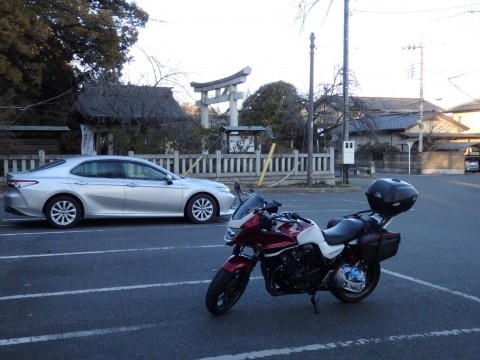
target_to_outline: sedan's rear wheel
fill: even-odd
[[[76,225],[80,219],[81,215],[81,208],[80,204],[77,200],[72,197],[68,196],[60,196],[51,200],[47,205],[45,209],[45,215],[48,223],[54,228],[63,229],[72,227]]]
[[[190,221],[198,224],[211,222],[215,217],[217,213],[217,206],[215,201],[213,197],[207,194],[198,194],[193,197],[187,204],[186,214]]]

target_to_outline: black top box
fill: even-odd
[[[371,210],[387,217],[399,215],[399,213],[408,211],[413,205],[418,197],[418,193],[414,187],[406,182],[396,179],[381,178],[376,180],[370,185],[366,191],[366,194]]]

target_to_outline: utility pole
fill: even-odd
[[[419,136],[418,151],[419,153],[423,152],[423,130],[424,108],[424,98],[423,94],[424,82],[424,56],[423,35],[422,38],[422,42],[418,45],[410,45],[402,49],[413,50],[420,49],[420,83],[419,106],[419,118],[418,122],[419,130]]]
[[[346,141],[349,141],[349,0],[344,0],[344,38],[343,61],[343,114],[344,112],[343,121],[343,140],[342,144]],[[345,163],[345,150],[343,144],[342,147],[342,179],[344,184],[349,184],[348,175],[348,164]]]
[[[314,33],[311,33],[310,38],[310,77],[309,96],[308,113],[307,130],[308,134],[307,139],[308,147],[307,170],[307,186],[311,188],[313,181],[312,177],[313,173],[313,109],[313,94],[314,86],[313,88],[314,60],[314,51],[315,47],[314,42],[315,38]]]
[[[423,84],[424,78],[423,80],[424,70],[424,53],[423,40],[422,38],[422,42],[420,45],[421,58],[420,67],[420,84],[419,117],[419,142],[418,151],[419,153],[423,152],[423,127],[424,107],[423,88]]]

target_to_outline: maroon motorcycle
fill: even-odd
[[[305,293],[310,295],[312,303],[317,313],[316,291],[329,291],[339,300],[349,303],[357,302],[369,296],[377,286],[380,276],[380,262],[396,255],[400,242],[401,234],[387,230],[387,226],[395,216],[410,209],[416,201],[418,193],[412,185],[397,179],[377,179],[367,188],[366,195],[371,209],[329,220],[326,229],[322,229],[313,221],[291,212],[278,212],[281,203],[268,201],[260,193],[253,191],[243,200],[239,183],[235,184],[240,204],[229,221],[224,239],[227,245],[233,246],[233,252],[213,278],[208,289],[205,300],[207,309],[213,314],[220,315],[225,313],[236,304],[246,289],[253,269],[259,261],[267,292],[273,296]]]

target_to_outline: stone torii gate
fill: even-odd
[[[194,92],[201,92],[201,99],[195,103],[201,107],[201,123],[203,127],[208,128],[210,127],[208,112],[208,106],[212,104],[229,101],[229,110],[230,126],[238,126],[238,114],[237,101],[244,98],[244,92],[237,92],[237,85],[246,82],[246,76],[251,73],[251,67],[245,67],[244,69],[232,75],[225,78],[204,83],[191,82],[191,86],[194,88]],[[213,97],[209,97],[208,92],[215,90],[215,94]]]

